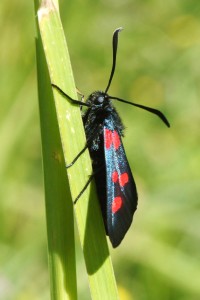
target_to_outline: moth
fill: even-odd
[[[122,141],[124,134],[124,126],[118,113],[112,103],[112,99],[140,108],[156,115],[164,122],[166,126],[171,127],[163,113],[156,109],[127,101],[123,99],[109,95],[108,92],[115,72],[118,43],[118,35],[122,28],[120,27],[115,30],[113,34],[112,45],[113,54],[112,59],[112,66],[107,88],[103,91],[96,91],[89,95],[85,102],[73,99],[62,90],[61,88],[54,84],[51,85],[73,103],[82,106],[86,106],[87,110],[82,116],[86,137],[86,146],[81,150],[68,167],[72,166],[84,151],[88,148],[92,161],[93,173],[83,189],[75,200],[75,204],[94,177],[96,186],[106,232],[109,237],[113,247],[117,247],[122,241],[132,222],[133,216],[137,208],[138,198],[136,186],[126,155]]]

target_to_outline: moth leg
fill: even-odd
[[[85,98],[84,94],[80,92],[80,90],[76,87],[77,94],[80,95],[81,99],[81,102],[85,103]],[[80,105],[80,109],[82,112],[82,105]]]
[[[88,180],[83,188],[74,201],[74,203],[75,205],[78,200],[82,195],[87,188],[90,183],[95,176],[104,166],[103,165],[100,167],[94,172],[92,173],[94,174],[90,175]]]
[[[81,99],[81,102],[85,103],[85,98],[84,94],[80,92],[80,90],[76,87],[77,94],[80,95]],[[80,105],[80,109],[82,112],[82,105]]]
[[[83,93],[81,93],[79,89],[76,87],[77,94],[80,95],[82,103],[83,102],[84,102],[85,97]]]
[[[90,183],[92,180],[94,176],[94,174],[90,175],[90,176],[88,180],[83,188],[74,201],[74,204],[76,204],[76,203],[81,196],[87,188]]]
[[[88,143],[86,143],[86,145],[84,147],[73,160],[70,164],[66,165],[66,168],[68,168],[72,166],[77,160],[85,151],[88,147]]]
[[[71,102],[72,103],[78,105],[90,107],[89,106],[87,103],[77,100],[76,100],[72,98],[63,91],[60,87],[55,84],[51,83],[53,84],[51,84],[53,88],[54,88],[61,94],[66,98],[68,98]]]
[[[93,140],[96,134],[97,131],[98,133],[98,128],[102,126],[100,124],[94,131],[89,138],[89,140],[88,138],[84,147],[77,155],[70,164],[66,165],[66,168],[68,168],[72,166],[77,160],[85,151],[88,147],[89,148],[92,143]]]

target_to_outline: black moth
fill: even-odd
[[[96,187],[101,207],[106,233],[109,237],[113,247],[117,247],[121,242],[130,226],[132,222],[134,212],[137,208],[137,200],[138,198],[135,184],[121,139],[123,136],[124,127],[120,118],[117,112],[113,106],[111,100],[117,100],[143,109],[155,114],[169,127],[169,123],[164,115],[159,111],[155,109],[134,103],[126,101],[120,98],[111,96],[107,94],[109,88],[115,71],[118,40],[118,35],[122,28],[119,28],[114,31],[113,38],[113,60],[111,72],[108,84],[105,91],[95,91],[89,96],[86,102],[75,100],[62,91],[57,85],[52,84],[59,92],[69,99],[72,103],[88,107],[82,118],[83,120],[86,136],[86,145],[68,167],[72,166],[84,151],[88,148],[92,159],[93,173],[83,189],[75,200],[75,203],[85,190],[94,176]]]

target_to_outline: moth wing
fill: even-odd
[[[105,156],[106,176],[107,198],[107,221],[106,219],[107,227],[107,233],[112,243],[113,247],[117,247],[120,243],[124,237],[132,222],[134,212],[137,208],[137,194],[136,187],[131,171],[120,136],[116,129],[112,130],[104,127],[104,152]]]

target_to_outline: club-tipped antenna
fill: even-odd
[[[121,102],[125,103],[141,108],[150,112],[156,115],[165,123],[167,127],[170,127],[170,125],[167,119],[162,112],[156,109],[142,105],[127,101],[120,98],[116,97],[109,96],[110,99],[117,100]]]
[[[119,28],[118,28],[114,31],[113,36],[112,44],[113,48],[113,60],[112,67],[109,80],[107,87],[105,90],[105,92],[106,94],[109,88],[115,71],[116,61],[117,50],[118,44],[118,36],[119,32],[123,30],[123,28],[121,27]]]

